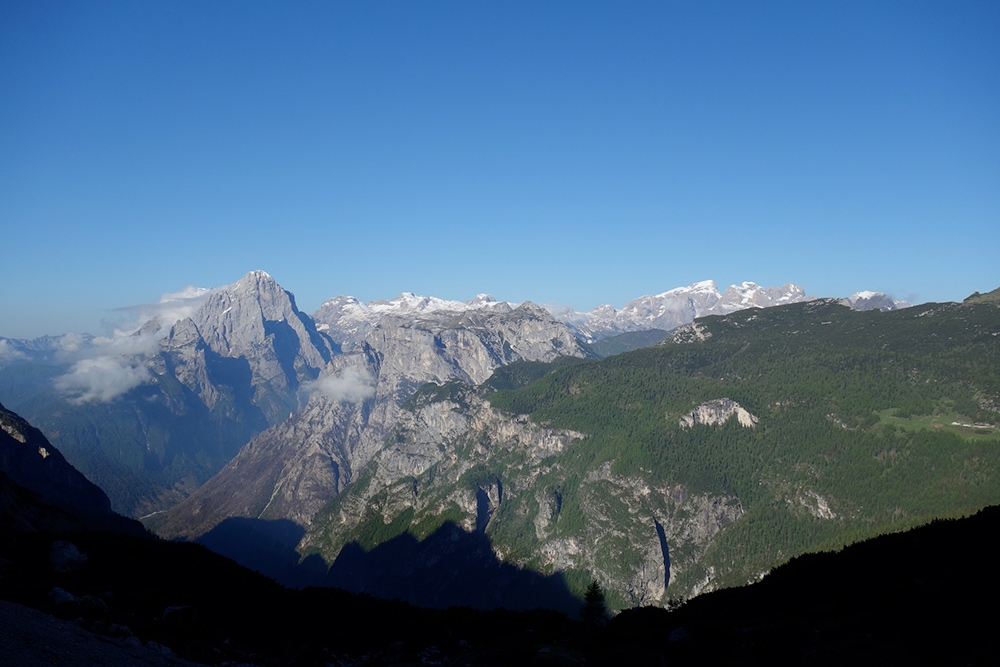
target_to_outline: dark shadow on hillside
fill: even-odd
[[[399,599],[422,607],[441,608],[464,606],[479,609],[503,608],[518,611],[540,608],[557,610],[574,616],[579,612],[581,600],[570,593],[562,574],[544,575],[504,563],[497,559],[488,536],[481,532],[469,533],[449,521],[422,542],[407,532],[366,551],[356,542],[346,545],[329,570],[324,585],[385,599]]]
[[[241,517],[232,517],[226,519],[195,541],[217,553],[227,557],[248,568],[256,571],[287,587],[298,588],[322,584],[328,566],[319,555],[310,556],[300,562],[300,555],[295,549],[305,532],[304,528],[289,520],[265,520]]]

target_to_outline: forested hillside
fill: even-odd
[[[352,539],[365,551],[408,530],[423,539],[447,518],[472,531],[484,531],[504,560],[547,574],[561,572],[577,595],[593,576],[607,588],[610,602],[622,606],[666,601],[754,580],[790,557],[918,525],[935,518],[968,514],[1000,500],[1000,309],[990,303],[934,304],[893,312],[856,312],[831,300],[703,318],[673,333],[663,344],[603,359],[546,368],[540,364],[502,369],[475,394],[456,385],[421,391],[366,477],[320,512],[301,546],[330,560]]]

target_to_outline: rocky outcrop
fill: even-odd
[[[679,425],[683,428],[690,428],[696,425],[721,425],[735,415],[740,425],[746,428],[754,428],[760,419],[746,410],[736,402],[727,398],[721,398],[708,401],[698,406],[693,410],[679,419]]]
[[[680,344],[703,342],[709,339],[713,334],[698,322],[694,321],[687,325],[678,328],[666,339],[673,343]]]
[[[743,515],[741,504],[733,497],[691,492],[682,486],[611,473],[610,461],[583,472],[567,467],[564,457],[585,434],[541,427],[524,416],[507,415],[494,410],[484,398],[458,385],[448,391],[420,393],[403,412],[387,445],[374,456],[364,477],[317,515],[299,548],[304,552],[317,551],[328,561],[336,560],[341,549],[371,526],[394,524],[406,516],[411,526],[437,526],[445,516],[467,532],[486,532],[498,559],[541,572],[590,571],[608,590],[620,591],[630,604],[665,603],[671,577],[686,573],[688,579],[701,579],[700,560],[720,530]],[[690,592],[670,589],[673,597]]]

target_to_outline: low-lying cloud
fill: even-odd
[[[130,363],[124,359],[107,356],[83,359],[74,364],[67,373],[55,379],[56,389],[67,395],[69,402],[76,404],[94,401],[107,402],[149,380],[152,376],[145,366]]]
[[[16,349],[5,339],[0,339],[0,361],[8,361],[18,359],[28,359],[27,355]]]
[[[96,402],[107,402],[152,379],[152,375],[145,365],[144,361],[159,351],[159,342],[176,322],[192,315],[215,290],[189,286],[177,292],[162,295],[158,303],[126,307],[118,310],[131,314],[127,321],[116,323],[112,336],[91,338],[70,334],[60,340],[57,357],[61,362],[71,364],[68,372],[55,380],[55,387],[73,403]],[[149,321],[155,322],[157,326],[143,327]]]
[[[310,396],[320,395],[334,402],[356,403],[373,396],[375,392],[373,379],[367,371],[349,367],[342,370],[339,375],[329,375],[310,382],[303,383],[302,391]]]

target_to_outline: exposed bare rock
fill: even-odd
[[[513,304],[497,301],[489,294],[481,294],[467,302],[453,301],[407,293],[390,300],[379,299],[365,304],[353,297],[341,296],[325,301],[313,316],[319,330],[328,334],[341,345],[352,347],[364,341],[369,332],[390,318],[402,318],[411,321],[433,319],[444,321],[472,312],[503,314],[513,309]]]
[[[682,428],[689,428],[695,425],[721,425],[735,415],[740,425],[746,428],[754,428],[758,422],[758,418],[746,410],[736,402],[727,398],[721,398],[708,401],[698,406],[688,414],[681,417],[679,423]]]
[[[807,509],[814,517],[824,519],[833,519],[837,518],[837,514],[833,512],[829,505],[828,500],[814,491],[805,488],[797,499],[799,504]]]
[[[264,271],[252,271],[236,283],[210,294],[192,316],[176,323],[161,344],[166,365],[183,384],[199,395],[206,406],[213,409],[220,397],[219,383],[244,385],[272,424],[285,419],[297,406],[297,389],[302,382],[316,378],[331,360],[337,347],[316,330],[312,320],[298,311],[292,294],[282,288]]]
[[[288,519],[307,527],[316,511],[358,477],[382,446],[399,418],[401,405],[427,382],[481,384],[499,366],[519,360],[548,361],[564,355],[583,357],[586,353],[572,333],[545,310],[528,302],[515,309],[497,307],[457,313],[439,312],[420,319],[386,316],[351,353],[335,357],[317,381],[303,384],[300,396],[309,402],[284,423],[275,426],[253,439],[219,474],[160,519],[155,528],[160,535],[197,537],[228,517]]]
[[[567,452],[585,434],[542,427],[525,417],[502,414],[476,393],[456,387],[447,398],[420,395],[401,416],[389,443],[371,459],[367,480],[347,488],[334,504],[319,514],[299,547],[304,551],[317,549],[330,562],[362,523],[388,524],[404,513],[410,513],[415,524],[445,515],[469,532],[486,530],[498,558],[545,571],[590,570],[607,588],[622,592],[632,604],[664,603],[671,576],[687,574],[689,579],[701,578],[699,561],[718,532],[743,514],[737,498],[690,492],[686,488],[612,473],[610,461],[592,468],[573,490],[581,520],[564,519],[563,494],[570,491],[568,474],[555,455]]]
[[[671,342],[680,344],[702,342],[710,338],[712,334],[698,322],[694,321],[689,324],[676,329],[667,340]]]

